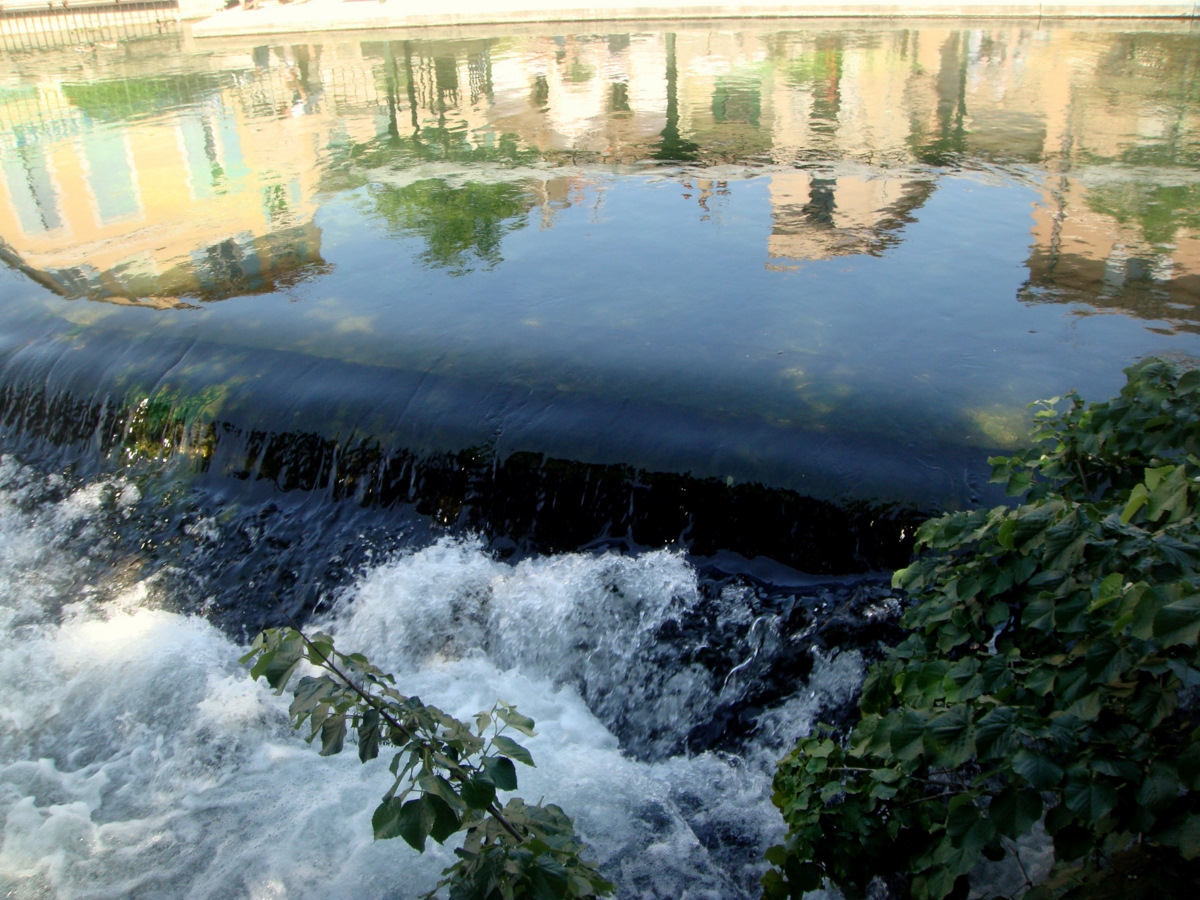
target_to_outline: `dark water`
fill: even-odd
[[[738,22],[666,32],[323,36],[271,43],[193,41],[184,33],[3,53],[0,62],[0,465],[0,686],[19,702],[0,716],[0,887],[15,897],[413,897],[432,886],[448,855],[420,861],[363,833],[378,775],[350,760],[319,760],[286,730],[278,700],[250,685],[236,659],[248,634],[288,611],[320,620],[428,698],[463,716],[503,695],[543,723],[525,795],[554,797],[570,811],[627,897],[749,897],[780,824],[768,801],[771,764],[815,717],[837,717],[898,607],[885,573],[907,559],[913,525],[932,510],[998,500],[987,484],[986,456],[1021,445],[1030,401],[1076,388],[1097,399],[1119,389],[1122,368],[1144,355],[1200,356],[1200,46],[1190,25],[887,23],[778,31]]]

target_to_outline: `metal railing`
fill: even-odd
[[[175,27],[179,20],[178,0],[0,0],[0,50],[18,51],[79,45],[85,46],[160,33],[168,26]]]

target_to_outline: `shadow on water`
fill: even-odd
[[[233,482],[247,482],[276,495],[281,503],[376,510],[406,509],[439,533],[484,535],[495,552],[507,557],[588,549],[675,546],[734,571],[759,572],[769,580],[773,571],[786,580],[786,567],[822,576],[893,569],[908,559],[913,528],[924,516],[918,506],[892,501],[818,499],[787,489],[615,465],[580,462],[524,451],[498,453],[495,447],[477,446],[455,451],[411,449],[366,433],[342,437],[307,431],[279,431],[241,423],[236,408],[228,419],[217,394],[188,396],[166,391],[119,400],[40,390],[25,391],[10,383],[0,389],[0,407],[7,445],[27,459],[44,458],[82,470],[106,464],[171,463],[176,474],[220,492]]]

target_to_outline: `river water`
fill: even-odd
[[[1200,357],[1200,44],[1189,24],[920,22],[767,25],[734,22],[598,34],[547,28],[206,41],[169,29],[147,34],[76,33],[56,46],[0,54],[0,686],[0,889],[12,897],[416,897],[435,883],[451,852],[372,844],[368,823],[384,774],[351,758],[321,759],[287,728],[283,703],[247,678],[237,660],[255,629],[298,614],[397,674],[404,689],[463,717],[503,697],[540,722],[521,795],[556,801],[571,814],[625,897],[754,897],[762,852],[782,831],[769,799],[772,763],[815,720],[839,718],[898,608],[886,572],[907,559],[913,525],[930,511],[996,501],[985,459],[1022,443],[1030,401],[1076,388],[1098,400],[1120,389],[1122,368],[1143,356]]]

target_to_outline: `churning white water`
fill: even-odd
[[[453,854],[435,844],[422,857],[398,841],[372,842],[369,816],[388,783],[386,757],[361,766],[353,752],[322,759],[286,723],[286,699],[251,681],[238,659],[245,649],[199,616],[171,613],[169,591],[160,577],[140,578],[137,559],[114,559],[108,530],[138,496],[135,486],[106,480],[68,491],[6,459],[0,465],[0,877],[0,895],[17,898],[410,898],[430,890]],[[636,556],[569,554],[503,564],[470,540],[444,539],[376,564],[331,601],[322,626],[335,631],[341,650],[359,650],[396,675],[403,689],[462,718],[503,698],[537,720],[539,734],[527,742],[538,768],[520,771],[522,797],[555,801],[571,814],[606,872],[626,897],[723,898],[755,895],[763,850],[782,835],[780,819],[769,801],[771,765],[827,702],[845,701],[860,679],[861,660],[850,652],[822,661],[803,690],[759,719],[759,733],[742,755],[662,753],[737,685],[736,672],[721,681],[656,640],[663,625],[698,602],[696,575],[684,558],[666,550]],[[722,614],[745,631],[749,665],[771,629],[731,590]],[[638,755],[624,750],[615,733],[641,736]]]

